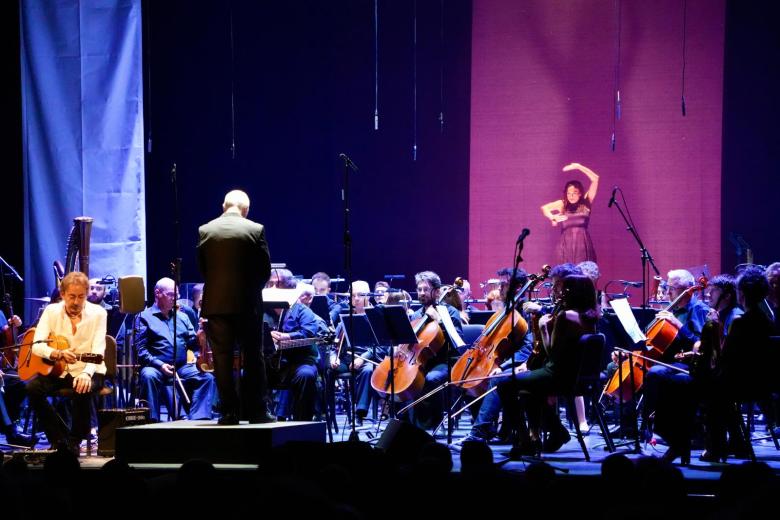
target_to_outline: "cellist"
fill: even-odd
[[[507,423],[503,424],[501,430],[497,431],[496,426],[502,406],[498,393],[494,389],[500,381],[510,376],[511,372],[512,360],[510,359],[489,375],[501,375],[503,376],[491,379],[488,385],[488,392],[479,403],[478,413],[470,432],[464,440],[473,440],[485,442],[489,441],[498,435],[498,443],[505,443],[514,441],[514,433]],[[533,335],[530,330],[523,336],[522,344],[514,353],[514,366],[526,369],[524,365],[533,351]],[[520,267],[517,271],[515,286],[519,289],[527,284],[528,274]],[[529,322],[529,318],[521,312],[525,320]]]
[[[448,334],[443,320],[449,318],[454,328],[454,332],[462,337],[462,323],[459,311],[450,305],[442,304],[447,309],[448,317],[441,317],[436,308],[436,303],[439,298],[442,283],[440,278],[434,271],[423,271],[415,274],[415,279],[418,299],[422,306],[414,313],[409,318],[414,321],[427,315],[430,319],[438,323],[445,332],[445,345],[430,359],[424,364],[425,382],[422,392],[426,393],[443,384],[447,379],[450,369],[451,363],[457,359],[458,353],[454,345],[456,340]],[[443,410],[441,398],[434,397],[420,402],[409,410],[409,421],[423,429],[434,428],[441,420]]]
[[[686,419],[693,416],[688,411],[695,405],[690,398],[680,398],[691,394],[685,387],[690,384],[691,378],[687,371],[687,366],[675,361],[675,356],[681,352],[698,351],[702,330],[707,320],[710,308],[691,291],[696,283],[693,275],[687,269],[670,270],[667,276],[669,299],[677,302],[670,310],[658,312],[655,320],[664,320],[677,329],[676,337],[661,356],[661,361],[676,366],[679,370],[656,364],[648,370],[644,378],[644,404],[642,413],[643,421],[642,431],[647,440],[654,430],[664,437],[669,445],[669,450],[663,457],[671,462],[679,456],[684,464],[688,462],[690,455],[690,442],[692,423]],[[654,413],[656,418],[651,422]]]

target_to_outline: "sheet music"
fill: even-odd
[[[647,338],[639,326],[629,304],[627,299],[623,298],[610,301],[610,305],[615,312],[622,326],[633,342],[646,341]]]
[[[457,331],[446,307],[444,306],[438,306],[437,310],[439,314],[442,319],[442,323],[447,333],[453,342],[456,348],[464,347],[465,343],[464,340],[461,338]]]

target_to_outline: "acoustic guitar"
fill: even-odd
[[[66,369],[68,363],[63,359],[54,361],[35,355],[32,350],[35,328],[30,328],[24,334],[21,340],[18,361],[18,374],[21,379],[27,381],[38,375],[59,377]],[[70,346],[68,340],[63,336],[50,334],[46,342],[49,346],[58,350],[67,350]],[[104,358],[102,354],[84,353],[76,354],[77,360],[87,363],[102,363]]]

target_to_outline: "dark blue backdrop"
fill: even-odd
[[[235,187],[245,189],[253,200],[249,217],[266,224],[273,262],[286,262],[295,273],[308,276],[319,270],[343,275],[343,218],[340,194],[344,171],[337,155],[346,152],[361,169],[349,179],[351,190],[354,277],[373,281],[388,273],[406,273],[409,288],[414,271],[436,269],[446,281],[467,272],[468,200],[470,1],[446,1],[443,14],[440,2],[417,2],[417,162],[413,161],[414,128],[413,95],[414,82],[413,1],[379,2],[379,131],[374,131],[374,14],[372,1],[232,2],[234,58],[231,68],[230,2],[206,2],[193,11],[190,2],[145,2],[147,78],[147,130],[152,136],[152,153],[147,155],[148,270],[150,282],[163,275],[174,253],[171,166],[176,162],[180,189],[183,280],[195,280],[198,276],[194,253],[197,226],[218,214],[224,192]],[[231,152],[231,78],[235,93],[235,159]],[[445,118],[443,132],[438,117],[443,107]]]

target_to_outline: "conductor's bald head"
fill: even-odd
[[[225,195],[223,206],[223,212],[233,212],[240,213],[243,217],[247,216],[250,204],[249,197],[244,191],[238,190],[232,190]]]

